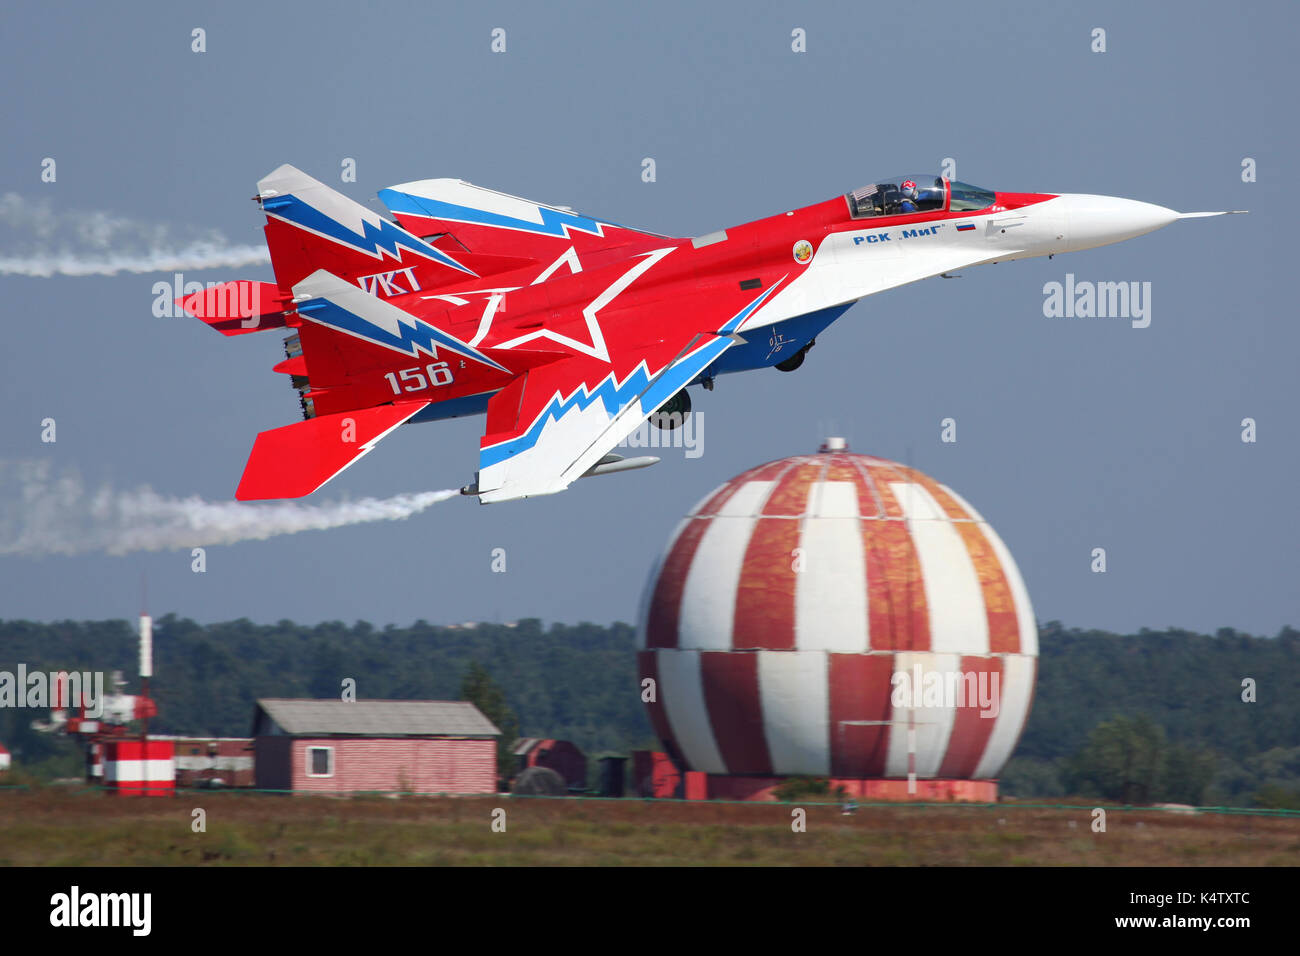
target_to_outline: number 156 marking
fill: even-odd
[[[430,382],[434,386],[441,386],[449,384],[453,381],[453,374],[447,362],[437,362],[425,366],[423,370],[415,368],[386,373],[384,377],[389,383],[395,395],[404,391],[410,393],[424,390],[430,388]]]

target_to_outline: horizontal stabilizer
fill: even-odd
[[[323,416],[259,433],[235,495],[238,500],[257,500],[301,497],[312,493],[371,450],[379,440],[427,406],[430,402],[409,402],[396,405],[385,405]]]
[[[191,293],[176,300],[177,304],[188,313],[225,335],[230,336],[284,327],[286,323],[282,300],[277,287],[272,283],[243,280],[236,280],[215,285],[200,292]]]
[[[272,372],[294,375],[306,378],[309,374],[305,358],[302,354],[286,359],[273,366]]]

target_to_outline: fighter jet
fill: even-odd
[[[856,301],[882,291],[971,266],[1082,250],[1134,238],[1182,219],[1227,214],[1222,212],[1181,213],[1149,203],[1098,195],[1000,192],[933,175],[892,176],[819,203],[693,238],[669,238],[451,179],[422,180],[385,188],[378,194],[394,219],[385,218],[286,164],[257,183],[275,282],[227,282],[177,300],[185,310],[229,336],[284,327],[285,359],[275,366],[298,392],[304,420],[258,434],[235,495],[240,500],[301,497],[317,490],[400,425],[485,413],[476,477],[461,490],[486,503],[557,493],[581,477],[644,466],[656,458],[621,458],[611,451],[648,419],[657,427],[678,427],[691,410],[691,386],[711,390],[720,374],[770,368],[797,370],[820,335]]]

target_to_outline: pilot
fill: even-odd
[[[919,196],[917,184],[911,180],[906,180],[901,184],[900,189],[902,199],[899,206],[900,213],[905,214],[919,212],[918,202]]]

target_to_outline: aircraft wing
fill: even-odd
[[[664,237],[577,214],[570,209],[535,202],[454,179],[442,178],[405,183],[381,190],[378,195],[403,227],[419,237],[451,236],[463,248],[473,253],[503,256],[549,263],[572,246],[580,253],[662,240]]]
[[[608,363],[586,355],[572,355],[533,368],[516,378],[489,401],[486,434],[482,436],[477,488],[482,504],[560,492],[583,475],[737,341],[736,329],[765,303],[776,289],[776,284],[738,310],[719,301],[690,303],[695,320],[675,324],[680,331],[638,346],[621,346],[610,336]],[[630,327],[649,327],[650,316],[638,324],[635,313],[622,318]],[[646,308],[662,314],[662,303]]]

